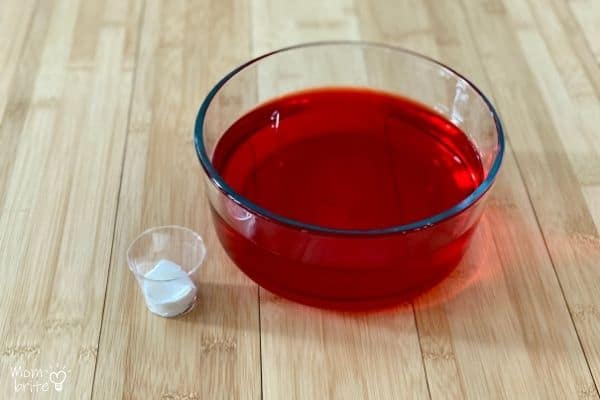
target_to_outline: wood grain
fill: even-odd
[[[519,166],[558,277],[591,369],[598,384],[598,342],[592,338],[599,322],[591,316],[584,320],[578,317],[579,311],[598,307],[597,293],[600,276],[596,264],[600,257],[600,247],[589,244],[597,241],[598,231],[589,212],[576,172],[560,139],[559,128],[551,123],[550,113],[574,113],[575,107],[565,108],[555,106],[552,100],[544,98],[536,84],[532,70],[528,68],[526,58],[514,31],[499,45],[494,46],[493,50],[502,57],[514,59],[510,71],[482,58],[491,81],[497,81],[502,87],[494,91],[498,103],[515,117],[507,122],[507,129],[512,132],[511,141]],[[490,33],[490,37],[511,27],[509,13],[492,16],[481,8],[471,7],[473,19],[486,17],[488,27],[492,19],[495,31]],[[485,35],[479,34],[477,40],[480,52],[491,51]],[[572,135],[585,137],[586,133],[574,126],[568,128]]]
[[[97,346],[100,327],[121,169],[122,152],[125,143],[128,102],[132,88],[133,71],[122,68],[125,25],[138,23],[138,10],[121,16],[122,25],[102,25],[88,69],[72,69],[69,63],[70,50],[78,44],[73,32],[80,6],[85,7],[85,2],[39,1],[33,12],[12,79],[2,122],[2,136],[17,145],[3,148],[3,160],[10,160],[3,171],[8,174],[7,182],[2,187],[3,199],[0,225],[3,236],[0,260],[4,275],[0,284],[6,297],[0,306],[2,347],[0,389],[2,398],[35,397],[35,393],[16,393],[11,368],[44,369],[57,364],[69,370],[62,394],[52,390],[49,397],[85,398],[90,396],[96,358],[81,358],[82,351],[88,349],[93,354]],[[104,14],[94,15],[100,22],[104,21]]]
[[[600,168],[600,3],[595,0],[342,0],[297,2],[268,0],[5,0],[0,3],[0,287],[0,398],[315,399],[319,398],[364,399],[430,398],[435,399],[595,399],[600,381]],[[503,168],[470,252],[450,278],[414,302],[384,312],[352,314],[318,310],[291,303],[258,288],[229,261],[213,232],[191,134],[197,108],[210,87],[230,69],[253,56],[286,45],[325,39],[361,39],[400,45],[442,60],[470,77],[499,107],[510,143]],[[195,311],[181,319],[167,320],[150,315],[125,261],[126,247],[146,227],[179,223],[203,234],[210,254],[201,272],[201,302]],[[58,364],[69,369],[62,393],[16,393],[13,368],[44,369]],[[268,71],[257,74],[255,92],[265,99],[273,86]]]
[[[590,50],[593,54],[597,62],[600,63],[600,44],[597,39],[600,37],[600,27],[598,24],[598,15],[600,12],[600,3],[592,0],[570,0],[567,3],[579,25],[581,31],[585,37]]]
[[[107,294],[93,398],[172,399],[210,399],[215,398],[256,399],[260,397],[260,368],[257,287],[235,268],[218,245],[210,224],[208,205],[204,197],[202,175],[192,144],[192,123],[203,95],[222,72],[249,57],[249,13],[239,1],[216,2],[148,1],[144,7],[129,128]],[[149,227],[170,224],[187,226],[202,234],[209,249],[209,256],[201,273],[200,303],[192,314],[176,320],[162,319],[147,312],[139,289],[125,262],[126,249],[137,234]]]

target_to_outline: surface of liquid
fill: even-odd
[[[324,89],[298,93],[264,105],[241,118],[222,137],[214,154],[213,163],[226,182],[245,198],[267,210],[290,219],[324,227],[344,229],[374,229],[406,224],[437,214],[455,205],[468,196],[481,182],[484,173],[478,155],[465,134],[458,128],[431,110],[405,99],[372,91],[351,89]]]

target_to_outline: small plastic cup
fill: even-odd
[[[163,226],[149,229],[140,234],[131,244],[127,252],[127,259],[129,267],[136,278],[148,308],[151,312],[162,317],[175,317],[191,311],[196,304],[198,291],[198,271],[203,262],[206,255],[206,249],[202,237],[195,232],[187,228],[179,226]]]

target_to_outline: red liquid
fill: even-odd
[[[337,88],[299,92],[262,105],[237,121],[220,139],[213,157],[213,164],[227,183],[245,198],[271,212],[301,222],[330,228],[362,230],[387,228],[417,221],[439,213],[455,205],[473,192],[483,179],[484,173],[479,157],[465,133],[430,109],[402,98],[367,90]],[[319,305],[347,306],[386,303],[431,285],[450,271],[461,258],[479,213],[471,219],[465,212],[427,229],[399,234],[367,236],[333,235],[297,229],[249,214],[232,202],[215,214],[220,239],[234,261],[253,279],[270,290],[294,299]]]

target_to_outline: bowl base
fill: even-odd
[[[410,290],[404,290],[395,295],[370,298],[329,298],[303,294],[294,291],[284,290],[276,285],[272,285],[260,278],[251,276],[242,270],[249,278],[259,285],[261,289],[266,290],[278,297],[312,307],[340,311],[379,311],[404,305],[411,302],[442,282],[457,267],[454,266],[443,273],[415,288]],[[261,296],[261,302],[265,301]]]

